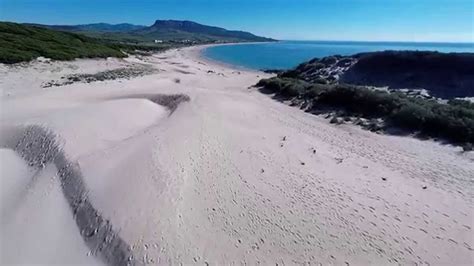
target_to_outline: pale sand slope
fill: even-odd
[[[132,263],[172,264],[240,264],[273,263],[297,264],[306,262],[341,265],[371,265],[428,263],[432,265],[468,265],[473,263],[473,189],[474,163],[471,154],[460,154],[460,148],[411,138],[379,135],[348,125],[335,126],[322,119],[281,103],[249,87],[267,74],[227,68],[198,58],[199,47],[172,51],[142,59],[79,60],[72,62],[37,63],[15,68],[0,66],[2,148],[1,153],[1,263],[112,263],[106,257],[91,251],[91,242],[80,233],[78,218],[73,216],[57,173],[57,163],[48,163],[44,169],[31,167],[9,147],[7,139],[18,133],[17,124],[40,125],[56,133],[65,156],[80,169],[89,202],[112,227],[129,251],[120,253],[133,256]],[[42,89],[40,84],[70,73],[89,73],[142,63],[162,70],[157,74],[126,80],[85,83]],[[148,100],[150,94],[188,94],[191,101],[182,103],[173,113]]]

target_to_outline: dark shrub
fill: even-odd
[[[297,78],[298,76],[298,72],[297,72],[293,70],[294,71],[287,71],[280,74],[279,77],[286,78]]]
[[[399,92],[393,93],[373,90],[363,87],[345,84],[332,85],[312,84],[296,79],[274,77],[270,79],[261,80],[257,85],[288,98],[297,97],[312,101],[317,104],[313,108],[324,105],[344,111],[349,115],[367,118],[384,118],[391,125],[406,129],[415,133],[421,133],[426,136],[443,138],[458,143],[474,143],[474,111],[473,104],[465,101],[453,100],[446,104],[442,104],[433,100],[409,97]],[[377,122],[377,130],[382,128]]]
[[[297,96],[304,93],[304,92],[309,85],[307,82],[296,79],[284,78],[279,78],[275,77],[273,78],[261,80],[255,85],[259,87],[263,87],[271,92],[278,93],[283,96],[287,96],[292,97]]]
[[[472,151],[473,149],[474,148],[472,143],[467,143],[462,146],[464,152]]]
[[[400,126],[405,128],[418,130],[422,128],[422,126],[426,121],[426,120],[430,119],[433,115],[430,111],[422,106],[412,103],[408,102],[403,105],[400,109],[394,112],[391,116],[391,118],[396,125]]]
[[[464,100],[456,99],[452,99],[448,101],[448,104],[452,106],[460,106],[465,108],[474,110],[474,103]]]
[[[400,105],[398,97],[389,94],[381,91],[375,91],[364,88],[351,85],[336,85],[320,94],[318,101],[325,104],[333,105],[345,108],[352,112],[372,116],[382,116],[391,113],[393,109],[397,108]]]
[[[311,99],[319,97],[320,94],[323,93],[331,88],[331,86],[319,84],[314,84],[306,88],[306,92],[305,90],[303,97]]]

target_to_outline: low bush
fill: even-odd
[[[325,106],[341,110],[351,115],[361,116],[369,119],[378,118],[383,118],[391,125],[432,137],[443,138],[458,143],[474,143],[474,104],[460,100],[451,100],[445,104],[439,103],[435,100],[409,97],[401,92],[392,93],[370,89],[363,87],[345,84],[330,85],[326,84],[311,84],[301,80],[288,78],[276,77],[262,80],[256,85],[287,98],[297,97],[313,101],[313,108]]]
[[[298,96],[304,93],[306,89],[311,85],[306,82],[297,79],[285,78],[278,78],[277,77],[273,78],[260,80],[257,86],[263,87],[271,92],[276,93],[283,96],[292,97]]]
[[[382,91],[375,91],[362,87],[358,87],[350,85],[333,85],[335,86],[330,86],[317,98],[317,102],[346,109],[351,112],[369,116],[381,116],[388,115],[389,113],[400,105],[400,99]]]

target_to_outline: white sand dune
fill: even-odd
[[[200,47],[168,51],[152,57],[64,62],[36,62],[20,67],[0,66],[1,102],[0,142],[1,170],[1,264],[37,263],[82,264],[258,264],[295,264],[376,265],[397,264],[470,265],[474,263],[473,217],[473,191],[474,163],[472,154],[462,153],[460,148],[411,138],[375,134],[350,125],[334,126],[323,119],[278,102],[250,87],[267,74],[224,66],[199,58]],[[43,83],[74,73],[91,73],[135,65],[148,65],[160,70],[156,74],[125,80],[115,80],[42,88]],[[182,103],[172,112],[155,99],[158,95],[187,94],[191,100]],[[39,156],[44,149],[59,157]]]

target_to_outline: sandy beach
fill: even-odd
[[[9,66],[0,64],[1,109],[0,114],[1,193],[0,220],[1,264],[124,264],[273,265],[313,264],[336,265],[472,265],[474,261],[474,204],[474,154],[462,152],[461,148],[432,141],[373,133],[352,125],[332,125],[324,118],[303,112],[258,91],[253,85],[270,74],[231,67],[204,59],[199,55],[203,47],[190,47],[144,57],[133,56],[123,59],[79,60],[64,62],[41,60]]]

